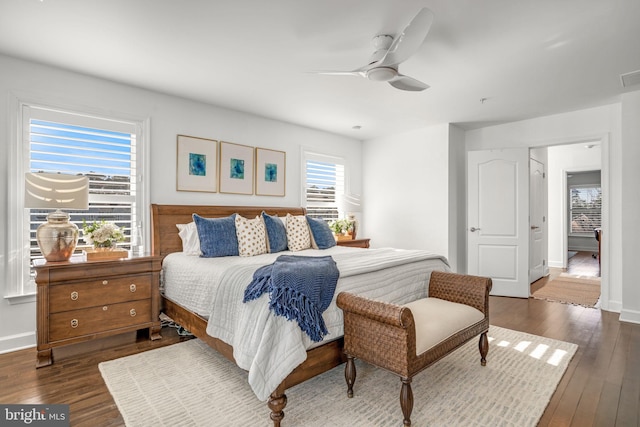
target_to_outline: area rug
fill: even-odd
[[[532,293],[533,298],[578,305],[589,307],[593,307],[597,304],[601,292],[600,279],[596,277],[573,277],[564,275],[560,275]]]
[[[487,367],[480,367],[477,343],[475,339],[414,377],[412,384],[414,395],[413,426],[536,426],[576,350],[577,345],[492,326],[489,333],[490,345]],[[247,383],[247,373],[231,363],[197,338],[185,342],[102,363],[99,369],[128,427],[159,426],[271,426],[267,405],[256,398]],[[357,376],[354,389],[355,398],[347,399],[343,365],[287,390],[288,403],[282,425],[319,427],[332,426],[383,426],[402,425],[402,415],[399,403],[400,379],[388,372],[357,360]]]

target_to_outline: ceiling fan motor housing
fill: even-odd
[[[393,68],[389,67],[377,67],[371,69],[367,71],[367,79],[374,81],[387,81],[391,80],[397,76],[397,70]]]

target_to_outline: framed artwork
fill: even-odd
[[[218,163],[217,159],[218,149],[218,142],[213,140],[182,135],[177,135],[177,191],[184,191],[217,192],[217,171]]]
[[[286,176],[286,152],[260,148],[256,148],[256,195],[279,196],[285,196]]]
[[[253,195],[254,171],[254,151],[253,147],[226,142],[221,141],[220,144],[219,180],[221,193],[244,194]]]

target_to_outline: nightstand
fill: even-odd
[[[340,246],[354,247],[363,248],[369,248],[370,239],[368,238],[363,238],[363,239],[341,240],[337,241],[337,245]]]
[[[140,256],[115,260],[98,260],[86,261],[84,257],[78,256],[64,262],[35,262],[37,293],[37,368],[53,364],[52,348],[141,329],[149,328],[149,337],[153,340],[161,338],[160,333],[161,326],[159,318],[160,303],[159,282],[162,256]]]

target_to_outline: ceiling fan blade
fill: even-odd
[[[351,71],[314,71],[310,73],[316,74],[327,75],[352,75],[356,76],[360,75],[360,73]]]
[[[395,78],[389,81],[389,84],[398,89],[408,91],[421,91],[429,88],[430,86],[422,82],[408,76],[398,74]]]
[[[350,75],[355,76],[366,77],[366,68],[364,67],[362,68],[350,71],[323,70],[317,71],[311,71],[310,73],[325,75]]]
[[[427,8],[422,8],[400,35],[395,38],[384,57],[379,60],[376,66],[387,66],[400,64],[405,61],[417,51],[424,41],[428,33],[433,22],[434,16],[432,11]]]

